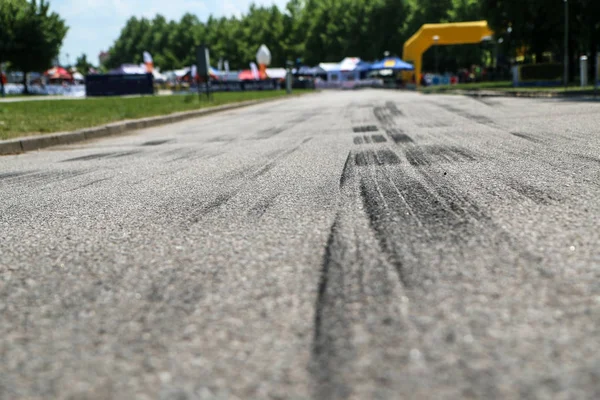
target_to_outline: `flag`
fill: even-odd
[[[259,80],[260,78],[258,67],[257,67],[256,63],[252,62],[250,64],[250,68],[252,72],[253,76],[255,80]]]
[[[191,80],[192,82],[195,81],[198,74],[197,73],[197,67],[196,65],[192,65],[191,68]]]
[[[218,71],[222,71],[223,69],[223,60],[221,57],[218,62]]]
[[[146,51],[144,51],[143,56],[143,60],[146,67],[146,72],[148,73],[152,73],[153,71],[153,61],[152,57],[150,53]]]
[[[230,69],[228,60],[225,60],[224,63],[224,68],[226,73],[229,73]]]

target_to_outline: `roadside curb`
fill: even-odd
[[[462,95],[472,97],[497,97],[520,98],[574,98],[589,97],[594,95],[594,91],[556,91],[546,92],[542,91],[538,92],[508,91],[495,91],[491,90],[487,91],[481,91],[473,90],[469,91],[463,90],[446,90],[448,91],[430,92],[422,92],[426,95],[434,94],[438,95],[442,94],[451,95]]]
[[[87,128],[75,131],[55,133],[52,134],[19,138],[0,141],[0,156],[5,155],[13,155],[54,146],[70,144],[95,139],[127,133],[131,131],[163,125],[212,114],[270,102],[280,100],[284,100],[305,95],[305,93],[288,96],[283,96],[265,99],[243,101],[224,105],[183,112],[132,120],[126,120],[95,127]]]

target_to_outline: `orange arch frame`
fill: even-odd
[[[408,62],[412,62],[415,68],[414,72],[413,71],[405,73],[405,80],[410,80],[413,73],[415,74],[417,87],[420,85],[420,78],[422,70],[422,57],[423,53],[436,43],[435,37],[438,36],[437,45],[472,44],[480,43],[484,39],[493,35],[488,25],[487,21],[477,21],[475,22],[452,23],[442,24],[425,24],[404,44],[403,55],[403,59]]]

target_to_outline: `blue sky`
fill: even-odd
[[[240,15],[246,12],[252,2],[257,4],[268,5],[275,4],[282,7],[286,4],[287,0],[50,0],[51,8],[60,14],[70,28],[62,47],[60,59],[62,63],[67,63],[67,53],[72,64],[81,53],[86,53],[90,61],[94,64],[98,63],[98,55],[101,50],[107,50],[117,38],[126,21],[132,16],[143,17],[154,17],[158,12],[168,19],[179,19],[185,12],[190,12],[198,16],[200,20],[205,21],[209,15],[222,16]]]

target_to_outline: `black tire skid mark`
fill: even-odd
[[[289,156],[299,150],[301,146],[309,142],[313,138],[307,138],[299,145],[291,149],[287,150],[279,150],[273,153],[274,154],[274,159],[261,167],[250,175],[251,178],[255,179],[265,174],[271,170],[283,159]]]
[[[348,155],[347,157],[341,174],[340,179],[339,185],[340,189],[344,189],[345,188],[348,181],[353,175],[352,174],[353,170],[352,165],[354,161],[354,157],[351,151]]]
[[[481,96],[471,96],[470,99],[471,99],[487,106],[490,107],[500,106],[501,104],[496,101],[492,100],[489,99],[489,97]]]
[[[11,184],[26,185],[45,185],[63,181],[84,175],[91,171],[85,170],[58,170],[56,171],[36,172],[22,176],[15,180],[12,180]]]
[[[280,150],[270,153],[276,158],[260,166],[255,170],[248,172],[247,167],[234,172],[234,175],[226,175],[226,181],[237,180],[238,182],[231,190],[219,195],[213,200],[203,204],[198,204],[194,202],[187,207],[188,213],[192,216],[186,223],[197,224],[201,219],[225,205],[248,185],[255,180],[266,174],[276,166],[282,160],[297,151],[305,144],[309,142],[312,138],[306,138],[298,145],[288,150]]]
[[[401,161],[399,157],[395,153],[389,149],[381,149],[379,150],[370,150],[360,151],[356,153],[354,158],[356,166],[360,167],[364,167],[372,165],[378,166],[399,164]]]
[[[355,213],[362,213],[360,205],[361,200],[358,191],[358,168],[355,167],[354,152],[349,152],[343,167],[340,179],[340,206],[332,224],[323,256],[316,300],[312,355],[309,369],[314,377],[315,389],[313,399],[345,399],[353,394],[356,379],[378,379],[370,375],[377,371],[366,371],[368,377],[356,369],[362,369],[357,363],[359,355],[369,351],[371,343],[355,342],[354,327],[359,325],[375,339],[384,331],[398,335],[399,319],[391,306],[397,299],[393,288],[398,283],[390,281],[388,272],[394,274],[393,266],[382,259],[374,262],[369,255],[368,262],[364,254],[364,237],[355,230]],[[373,388],[373,396],[364,398],[379,398],[377,388]],[[375,325],[372,320],[374,317],[382,323]],[[375,292],[366,289],[367,283]],[[382,350],[376,347],[375,351]]]
[[[422,181],[413,177],[394,166],[398,164],[396,155],[388,150],[394,157],[392,162],[381,158],[378,154],[369,151],[357,152],[355,156],[355,164],[361,172],[361,197],[373,231],[378,239],[381,247],[389,256],[398,271],[402,284],[407,288],[412,285],[407,272],[403,271],[403,254],[414,252],[404,244],[398,248],[398,241],[390,242],[391,238],[403,238],[403,232],[395,232],[394,227],[407,226],[419,236],[440,242],[446,240],[461,242],[477,234],[475,226],[489,220],[475,202],[452,187],[442,177],[434,176],[426,169],[417,169]],[[432,155],[425,152],[416,152],[411,164],[430,165]],[[459,152],[455,159],[465,158],[475,160],[474,155],[467,151],[463,154]]]
[[[343,378],[341,370],[344,366],[348,365],[354,357],[354,351],[351,341],[352,331],[346,315],[346,302],[344,286],[344,261],[348,252],[346,243],[339,234],[340,216],[338,212],[332,225],[323,256],[315,310],[312,356],[310,369],[316,381],[316,389],[315,398],[320,400],[339,399],[348,398],[351,393],[350,383]]]
[[[160,145],[169,143],[173,141],[172,139],[160,139],[158,140],[153,140],[142,143],[142,146],[158,146]]]
[[[355,126],[352,128],[354,133],[363,133],[374,132],[378,131],[378,128],[376,126],[372,125],[366,125],[362,126]]]
[[[279,192],[278,194],[271,195],[264,198],[257,203],[248,211],[248,215],[253,218],[257,220],[263,217],[264,214],[272,207],[279,196]]]
[[[25,175],[30,172],[7,172],[5,173],[0,173],[0,181],[5,180],[12,179]]]
[[[288,121],[282,125],[268,128],[262,130],[258,132],[252,137],[249,139],[259,140],[263,140],[271,138],[285,131],[293,128],[298,125],[306,122],[317,115],[318,115],[318,112],[309,112],[311,113],[306,113],[294,119]]]
[[[212,200],[206,203],[201,204],[196,210],[191,218],[189,222],[192,224],[196,224],[205,216],[220,208],[235,196],[239,193],[239,190],[232,190],[227,192],[220,194]]]
[[[476,157],[474,153],[464,148],[453,146],[431,145],[424,146],[412,147],[405,150],[405,154],[410,164],[416,167],[427,166],[435,163],[446,162],[451,163],[476,161]]]
[[[319,109],[304,113],[299,116],[299,117],[289,120],[288,123],[290,127],[300,124],[304,123],[320,114],[320,109]]]
[[[385,127],[389,127],[395,125],[395,123],[393,117],[390,112],[390,110],[386,107],[374,107],[373,110],[374,115],[381,125]]]
[[[499,128],[497,123],[493,120],[486,116],[475,114],[470,113],[466,111],[447,104],[437,103],[437,106],[445,110],[458,115],[462,117],[477,123],[480,124],[496,128]]]
[[[98,179],[87,183],[70,190],[68,191],[70,192],[82,189],[93,186],[99,183],[112,179],[113,178],[101,178],[103,179]]]
[[[364,174],[361,178],[361,193],[365,211],[368,215],[371,227],[382,249],[396,269],[401,283],[407,289],[421,287],[428,274],[428,270],[422,270],[420,260],[421,254],[420,243],[431,243],[434,248],[440,244],[447,243],[463,247],[481,232],[481,228],[488,229],[488,218],[474,202],[448,185],[432,185],[429,176],[424,176],[424,182],[401,171],[392,175],[384,168],[376,168],[371,176]]]
[[[536,136],[524,133],[518,132],[508,132],[512,135],[521,139],[522,139],[535,143],[542,143],[543,141],[539,138],[536,137]]]
[[[140,150],[132,150],[134,151],[111,152],[98,153],[89,155],[72,158],[61,161],[63,162],[90,161],[109,158],[121,158],[140,153]]]
[[[278,127],[272,127],[264,129],[256,133],[256,135],[252,138],[262,140],[271,138],[281,133],[287,129],[289,128],[286,126],[280,126]]]
[[[509,187],[513,190],[519,195],[532,201],[537,204],[542,205],[550,205],[557,202],[562,201],[559,195],[548,190],[544,190],[529,184],[515,180],[514,180],[507,183]]]
[[[455,188],[442,176],[435,174],[429,168],[418,168],[419,174],[428,185],[435,189],[437,196],[445,202],[451,211],[457,214],[462,218],[471,218],[477,221],[490,220],[477,205],[475,202]],[[407,151],[406,154],[410,164],[416,167],[432,165],[434,163],[433,159],[437,156],[435,152],[411,151]],[[459,160],[476,161],[475,154],[462,148],[454,147],[449,148]],[[420,150],[420,148],[414,148],[414,150]]]
[[[427,184],[435,190],[437,196],[447,205],[449,209],[461,219],[470,221],[475,224],[479,225],[480,227],[484,224],[491,225],[491,219],[478,205],[475,201],[463,192],[448,182],[440,175],[425,169],[419,171],[420,175]]]
[[[231,137],[221,136],[217,136],[219,137],[210,138],[212,139],[207,140],[207,143],[229,143],[235,141],[235,138]]]
[[[582,160],[586,162],[592,162],[598,164],[600,164],[600,158],[579,154],[572,154],[580,160]]]
[[[179,149],[171,152],[167,155],[171,155],[178,154],[177,156],[172,158],[167,161],[171,163],[179,161],[195,159],[199,157],[200,156],[197,151],[191,150],[183,149]]]
[[[380,123],[383,127],[393,127],[395,124],[395,118],[400,116],[404,116],[403,112],[397,108],[396,104],[391,101],[385,102],[385,106],[378,106],[373,108],[373,112],[375,117]]]
[[[374,233],[383,252],[387,255],[390,262],[396,269],[400,283],[408,290],[412,286],[408,277],[401,258],[396,250],[394,243],[402,240],[403,235],[398,236],[398,232],[390,231],[390,209],[397,210],[401,208],[400,200],[390,185],[379,185],[375,178],[367,177],[362,176],[360,180],[360,193],[363,203],[365,212],[368,218],[371,229]],[[401,219],[406,220],[406,214],[400,214]]]
[[[396,144],[403,144],[412,143],[414,142],[412,138],[406,134],[404,132],[402,129],[394,127],[389,127],[391,128],[386,128],[386,132],[387,136],[391,138]]]
[[[204,154],[193,151],[190,152],[185,154],[184,156],[176,158],[171,160],[171,162],[187,160],[205,160],[214,158],[224,154],[223,152]]]
[[[371,138],[374,143],[382,143],[387,142],[387,139],[382,135],[372,135]]]
[[[387,102],[386,103],[386,107],[389,111],[389,113],[393,116],[402,116],[404,115],[402,111],[398,109],[396,104],[394,102],[390,101],[389,101]]]
[[[113,156],[118,153],[114,152],[105,152],[103,153],[99,153],[71,158],[62,161],[62,162],[66,162],[85,161],[89,161]]]
[[[447,123],[438,121],[427,121],[423,122],[418,122],[415,124],[419,127],[424,128],[443,128],[450,127],[451,125]]]
[[[137,150],[132,150],[134,151],[119,152],[109,158],[120,158],[127,157],[133,155],[142,153],[141,151]]]

